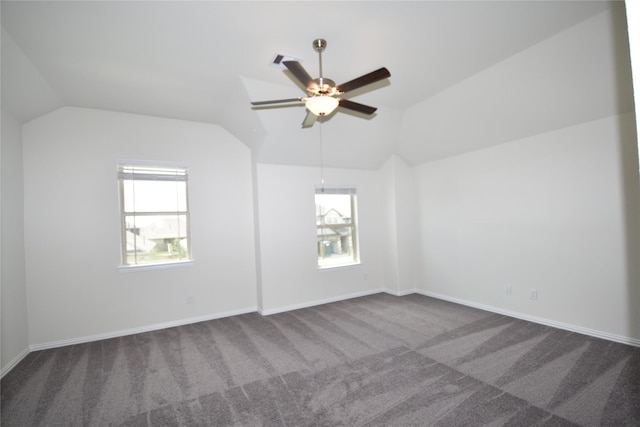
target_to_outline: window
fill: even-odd
[[[172,263],[190,259],[188,202],[187,198],[188,170],[182,167],[161,167],[127,164],[118,166],[118,180],[120,196],[122,240],[122,264],[128,266]]]
[[[316,189],[315,199],[316,209],[318,268],[336,267],[355,264],[359,263],[356,227],[356,194],[355,189],[324,189]]]

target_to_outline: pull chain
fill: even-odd
[[[323,150],[323,144],[322,125],[322,121],[319,121],[320,146],[320,163],[321,181],[320,179],[321,185],[321,192],[324,193],[324,186],[325,182],[324,171]]]

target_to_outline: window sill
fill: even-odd
[[[123,272],[143,271],[182,267],[189,266],[194,264],[194,260],[189,260],[185,261],[179,261],[167,263],[150,264],[136,265],[124,265],[118,266],[118,271]]]
[[[330,265],[322,266],[318,265],[316,269],[323,271],[337,269],[342,269],[346,268],[359,266],[361,263],[359,260],[358,262],[356,262],[341,264]]]

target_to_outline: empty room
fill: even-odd
[[[633,76],[639,74],[638,9],[628,1],[5,1],[1,1],[1,337],[1,426],[640,426],[640,180]]]

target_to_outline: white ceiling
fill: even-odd
[[[61,104],[221,124],[255,151],[259,162],[304,165],[318,165],[321,127],[325,165],[359,168],[376,168],[395,152],[412,165],[568,125],[617,111],[596,111],[568,114],[566,123],[555,114],[496,133],[502,122],[491,122],[493,116],[502,120],[520,109],[530,117],[529,98],[540,89],[529,80],[536,76],[517,74],[531,66],[526,63],[510,66],[509,60],[578,24],[613,9],[624,18],[624,3],[588,1],[381,1],[319,2],[127,1],[14,2],[2,0],[1,9],[4,33],[2,71],[4,108],[25,122]],[[303,96],[303,92],[286,72],[269,64],[276,53],[298,57],[311,76],[318,76],[317,55],[310,44],[318,37],[329,42],[323,57],[324,76],[341,83],[385,65],[391,72],[391,78],[348,94],[353,100],[380,108],[371,119],[340,111],[309,130],[299,127],[306,113],[303,106],[294,106],[254,110],[248,101]],[[483,126],[478,126],[476,113],[459,93],[474,93],[486,97],[478,86],[504,80],[511,92],[499,94],[498,100],[512,93],[508,103],[484,102]],[[577,94],[607,92],[593,87],[602,78],[588,69],[579,69],[590,77],[562,76],[577,83],[558,96],[572,100]],[[630,93],[617,98],[610,110],[629,109]],[[561,51],[555,60],[561,73],[570,74],[571,65],[564,65]],[[472,125],[475,144],[468,144],[469,135],[460,133],[467,123]],[[585,45],[594,46],[593,38],[609,37],[617,41],[616,35],[586,35]],[[624,93],[632,86],[626,71],[611,77],[628,79],[621,87]],[[599,98],[580,96],[579,103],[602,104]],[[628,47],[619,41],[628,62]],[[611,69],[620,58],[609,59]],[[605,45],[597,53],[610,52]],[[552,89],[562,92],[567,84]],[[501,74],[486,74],[499,68]],[[553,71],[553,62],[544,66]],[[535,102],[555,102],[546,98]],[[36,71],[25,72],[27,65]]]

